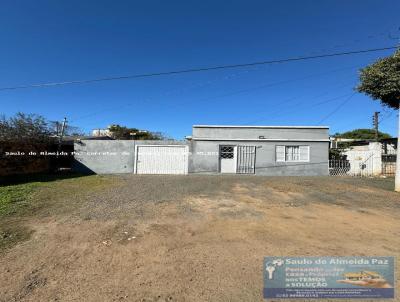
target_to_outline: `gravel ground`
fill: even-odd
[[[400,256],[400,196],[392,191],[393,179],[368,179],[321,177],[275,177],[200,175],[178,176],[153,176],[118,175],[105,177],[93,176],[75,180],[64,180],[51,183],[36,194],[37,202],[45,204],[29,216],[7,218],[34,232],[31,238],[0,255],[0,301],[262,301],[262,262],[264,256],[365,255]]]
[[[85,203],[83,208],[79,208],[78,215],[98,219],[113,219],[120,215],[123,216],[131,211],[138,211],[143,210],[143,204],[173,203],[178,206],[185,206],[187,198],[195,196],[206,198],[230,198],[236,185],[248,188],[247,195],[253,198],[262,198],[269,204],[278,206],[289,205],[305,205],[309,203],[321,203],[336,204],[351,208],[359,209],[363,207],[392,208],[400,208],[400,203],[396,203],[398,196],[392,192],[393,179],[343,178],[321,177],[270,177],[248,176],[195,175],[183,176],[119,175],[118,184],[90,197]],[[276,192],[299,194],[288,201],[276,194]],[[369,198],[372,192],[375,198]],[[150,216],[157,213],[145,213]]]

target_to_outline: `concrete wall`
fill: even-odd
[[[196,140],[191,142],[190,150],[192,154],[189,161],[189,172],[196,173],[219,173],[219,145],[243,145],[256,146],[256,154],[255,175],[261,175],[278,176],[280,175],[297,176],[310,175],[308,176],[321,175],[329,175],[329,142],[301,142],[297,141],[285,142],[265,142],[255,141],[251,142],[239,141],[206,141]],[[275,151],[276,145],[306,145],[310,146],[310,162],[276,162],[276,156]]]
[[[350,164],[350,169],[347,174],[354,175],[364,175],[377,176],[382,174],[382,147],[381,143],[377,142],[371,142],[367,145],[359,146],[355,146],[350,149],[343,152]]]
[[[134,169],[135,149],[135,145],[179,145],[186,144],[186,142],[178,141],[152,141],[117,140],[83,140],[79,142],[74,143],[75,160],[73,164],[73,170],[78,172],[87,173],[105,174],[122,173],[133,173]]]

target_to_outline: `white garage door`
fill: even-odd
[[[138,174],[188,174],[188,146],[154,145],[137,145],[136,150],[135,172]]]

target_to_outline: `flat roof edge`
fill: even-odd
[[[329,126],[252,126],[246,125],[242,126],[238,125],[193,125],[193,128],[269,128],[273,129],[275,128],[280,129],[278,128],[285,129],[329,129]]]
[[[328,139],[303,139],[293,138],[295,139],[290,138],[286,139],[282,138],[283,139],[277,138],[257,139],[256,138],[252,139],[236,138],[209,138],[205,137],[205,138],[198,137],[194,137],[190,140],[197,141],[242,141],[255,142],[253,141],[262,142],[330,142],[330,140]]]

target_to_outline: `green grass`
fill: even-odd
[[[4,186],[0,186],[0,217],[12,216],[13,217],[46,214],[50,210],[53,212],[59,208],[63,211],[71,210],[81,202],[84,202],[84,197],[94,191],[100,190],[113,183],[113,177],[95,175],[87,176],[77,175],[73,177],[65,177],[57,178],[53,176],[44,176],[38,177],[32,177],[31,181],[25,179],[16,183],[10,183]],[[67,204],[64,198],[69,198]]]
[[[40,185],[40,183],[35,182],[33,183],[29,183],[4,186],[0,187],[0,220],[1,218],[0,227],[0,253],[12,247],[18,243],[29,239],[32,233],[32,230],[28,228],[21,223],[10,222],[9,219],[4,218],[10,218],[18,214],[29,207],[31,202],[33,199],[33,195],[35,191]]]
[[[112,177],[94,175],[90,176],[74,176],[57,178],[53,176],[43,176],[32,177],[30,182],[28,178],[17,179],[18,181],[4,186],[0,186],[0,253],[23,241],[28,240],[33,232],[30,228],[26,226],[26,222],[33,218],[43,217],[57,215],[65,215],[74,211],[80,207],[85,201],[86,196],[96,191],[102,190],[110,185],[115,184]]]
[[[28,183],[15,185],[11,185],[0,187],[0,217],[8,216],[13,214],[17,214],[21,210],[26,207],[30,205],[30,203],[33,199],[33,194],[36,189],[41,185],[38,181],[33,183]]]

